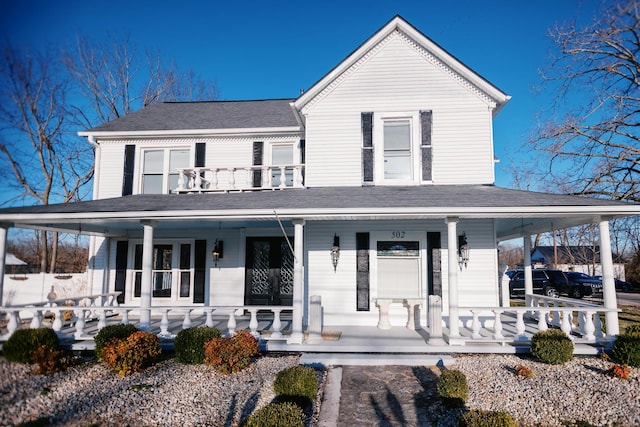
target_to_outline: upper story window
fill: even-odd
[[[178,187],[178,177],[177,168],[190,168],[190,151],[187,147],[177,149],[148,149],[143,151],[142,179],[141,190],[142,194],[168,194]]]
[[[277,166],[271,169],[272,186],[276,187],[280,186],[282,174],[282,170],[276,167],[279,166],[290,166],[284,169],[284,179],[287,187],[291,187],[293,184],[293,175],[294,171],[291,167],[294,163],[294,144],[278,144],[271,146],[271,166]]]
[[[420,173],[418,173],[420,165],[420,149],[419,118],[417,113],[410,113],[375,114],[374,119],[375,182],[383,184],[412,184],[420,182]]]

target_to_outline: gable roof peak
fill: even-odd
[[[393,33],[397,31],[419,46],[437,61],[441,63],[470,84],[476,90],[495,103],[494,115],[512,98],[483,77],[468,67],[458,59],[417,29],[401,16],[397,14],[330,71],[310,88],[299,96],[294,103],[295,107],[300,111],[311,102],[344,73],[352,67],[380,43]]]

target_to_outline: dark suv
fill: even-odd
[[[537,269],[532,269],[533,293],[540,294],[556,298],[563,294],[567,295],[573,298],[581,298],[592,294],[591,286],[571,282],[565,273],[559,270]],[[509,283],[510,296],[524,296],[525,292],[524,279],[524,270],[518,270],[512,277]]]

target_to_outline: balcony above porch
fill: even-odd
[[[178,175],[178,185],[173,191],[177,193],[195,193],[243,191],[278,190],[290,188],[304,188],[304,165],[296,164],[294,165],[248,166],[219,168],[201,167],[177,169]]]

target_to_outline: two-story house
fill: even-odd
[[[95,148],[94,201],[0,210],[0,241],[10,226],[60,230],[91,235],[89,281],[94,293],[120,291],[120,306],[140,308],[140,325],[148,328],[155,309],[231,307],[236,313],[263,307],[279,314],[280,308],[291,313],[287,338],[290,345],[303,343],[306,328],[357,326],[385,328],[405,327],[409,315],[411,327],[426,327],[430,313],[444,328],[444,338],[451,344],[464,343],[463,329],[484,312],[501,320],[497,308],[510,306],[503,298],[498,278],[497,242],[538,232],[595,221],[600,224],[604,275],[607,282],[611,255],[607,220],[640,213],[638,205],[594,199],[505,189],[494,186],[494,155],[492,120],[511,98],[397,15],[297,99],[168,103],[154,105],[81,133]],[[604,297],[609,334],[617,334],[616,300],[612,282]]]

